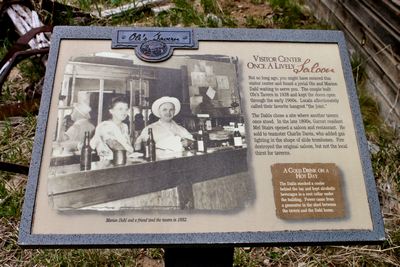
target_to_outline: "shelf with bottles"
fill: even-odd
[[[246,146],[245,133],[245,128],[244,123],[231,122],[227,125],[216,126],[211,123],[211,119],[207,118],[204,120],[199,120],[198,126],[198,130],[192,134],[197,142],[198,140],[205,142],[200,146],[211,147],[228,147],[228,146],[240,148]]]

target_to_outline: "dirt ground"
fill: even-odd
[[[262,1],[262,3],[258,4],[253,4],[251,0],[236,0],[232,1],[226,0],[220,0],[221,10],[226,10],[229,14],[231,16],[236,19],[238,23],[238,27],[244,27],[246,24],[246,19],[250,16],[264,19],[268,20],[272,18],[273,14],[273,10],[268,3]]]

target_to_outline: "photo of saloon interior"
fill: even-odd
[[[78,56],[70,59],[64,70],[57,107],[57,121],[52,143],[48,181],[48,195],[51,206],[58,210],[95,210],[99,211],[140,209],[199,210],[229,211],[242,209],[252,201],[252,182],[248,171],[245,122],[241,107],[237,73],[237,62],[235,58],[209,55],[175,56],[162,64],[147,64],[124,54],[103,52],[84,56]]]

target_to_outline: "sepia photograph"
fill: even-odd
[[[147,64],[129,55],[109,51],[76,56],[69,59],[65,67],[57,105],[57,120],[52,142],[48,176],[48,197],[51,208],[59,211],[72,210],[76,211],[157,210],[239,211],[251,202],[255,194],[251,192],[252,182],[248,169],[245,122],[240,99],[240,91],[237,74],[237,58],[223,55],[188,55],[176,56],[161,65]]]

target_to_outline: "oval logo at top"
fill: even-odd
[[[151,40],[145,42],[140,45],[137,55],[139,58],[143,58],[146,60],[162,60],[162,59],[167,57],[168,56],[170,51],[168,45],[163,42],[155,40]]]

